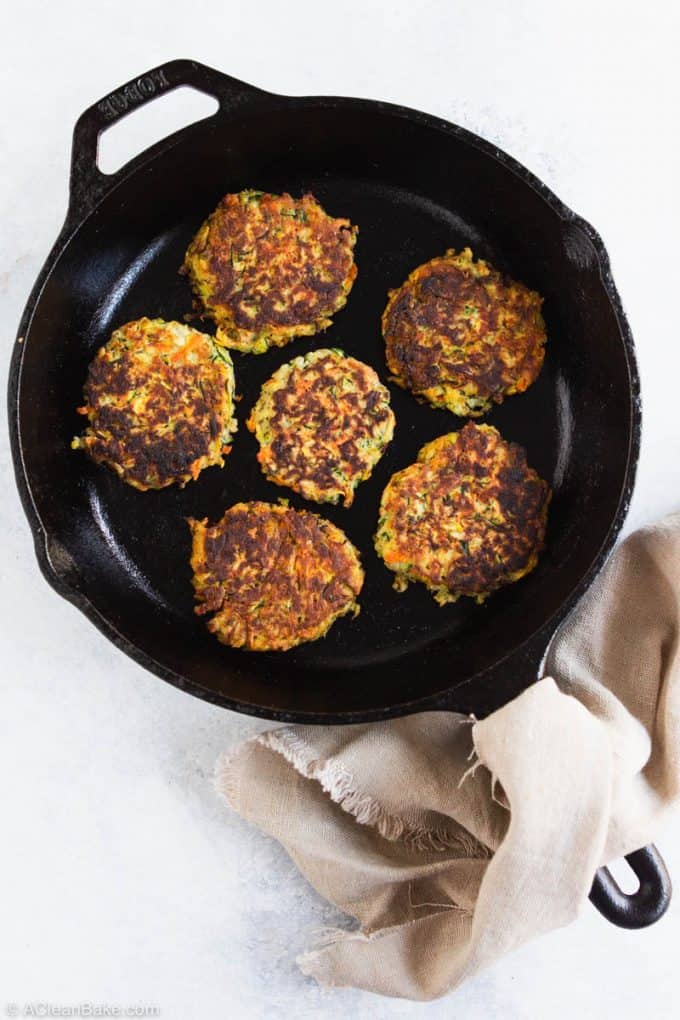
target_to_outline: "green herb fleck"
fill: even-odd
[[[281,216],[289,218],[295,219],[301,222],[307,222],[307,215],[304,209],[300,208],[296,208],[294,209],[281,209],[280,212]]]
[[[217,344],[213,342],[212,347],[211,359],[214,363],[220,361],[229,366],[231,365],[231,360],[228,351]]]

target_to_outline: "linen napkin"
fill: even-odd
[[[527,940],[573,920],[585,903],[597,866],[651,842],[680,791],[680,652],[678,646],[680,583],[680,513],[633,535],[617,549],[600,577],[551,643],[543,679],[483,721],[435,711],[388,722],[339,727],[288,726],[270,731],[242,744],[218,762],[216,786],[234,810],[279,841],[318,892],[360,923],[357,932],[337,931],[298,960],[302,970],[327,986],[350,985],[382,994],[424,1001],[438,997]]]

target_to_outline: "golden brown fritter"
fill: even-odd
[[[466,248],[458,254],[453,250],[416,268],[401,287],[391,292],[382,319],[388,365],[397,383],[437,407],[447,408],[457,415],[475,417],[485,414],[494,403],[501,403],[505,396],[525,391],[537,378],[544,360],[545,326],[541,313],[542,297],[521,284],[505,277],[482,260],[474,261],[471,250]]]
[[[394,429],[394,416],[390,408],[390,394],[371,367],[334,349],[321,349],[296,358],[280,367],[265,384],[247,422],[248,428],[255,433],[260,445],[258,460],[266,476],[276,484],[289,487],[312,501],[336,503],[343,498],[345,508],[352,504],[357,484],[368,478],[392,437]]]
[[[236,503],[214,527],[203,521],[190,520],[192,547],[191,563],[198,614],[214,613],[206,626],[223,644],[250,650],[283,650],[324,636],[336,619],[345,614],[360,611],[356,599],[365,580],[358,552],[340,529],[318,515],[262,502]]]
[[[313,335],[331,324],[331,316],[344,306],[357,273],[353,252],[358,230],[347,219],[330,217],[310,193],[298,199],[250,190],[226,195],[195,236],[186,252],[183,270],[188,275],[200,307],[217,323],[217,340],[228,347],[251,353],[262,353],[272,346],[283,346],[296,336]]]
[[[84,450],[94,461],[108,465],[127,483],[140,490],[159,489],[176,482],[182,487],[209,465],[222,465],[237,425],[234,416],[234,372],[228,352],[214,344],[211,337],[180,323],[142,318],[117,328],[106,345],[101,348],[90,365],[84,389],[85,404],[77,410],[89,419],[84,435],[73,440],[72,448]]]
[[[480,602],[499,587],[519,579],[534,569],[543,546],[550,495],[548,486],[527,464],[525,451],[519,445],[504,441],[494,427],[469,423],[460,431],[439,437],[421,449],[416,463],[394,475],[382,495],[378,530],[375,539],[376,549],[388,568],[396,572],[395,589],[403,591],[411,580],[424,583],[440,604],[456,601],[460,596],[471,596]]]

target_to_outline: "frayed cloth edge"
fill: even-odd
[[[234,774],[233,765],[235,761],[243,752],[246,747],[255,743],[258,737],[252,737],[237,745],[229,751],[222,754],[217,759],[214,772],[214,786],[218,794],[226,803],[229,807],[238,812],[238,804],[239,784]]]
[[[398,816],[392,815],[373,797],[358,790],[355,778],[346,768],[336,761],[318,758],[312,747],[297,735],[294,729],[284,727],[257,736],[254,740],[262,746],[281,754],[303,777],[317,781],[334,802],[360,824],[374,827],[381,836],[389,841],[400,841],[415,850],[442,852],[449,849],[461,850],[469,858],[487,858],[491,856],[490,850],[469,834],[464,832],[454,833],[444,828],[432,829],[422,825],[414,826]],[[221,771],[224,785],[227,789],[234,784],[228,773],[233,757],[233,753]]]

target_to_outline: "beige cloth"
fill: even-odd
[[[325,943],[298,960],[303,970],[328,986],[351,985],[383,994],[421,1000],[438,997],[527,940],[573,920],[586,900],[597,866],[654,840],[667,809],[678,799],[680,779],[680,661],[678,643],[680,584],[680,513],[631,537],[617,550],[599,579],[551,644],[544,678],[483,722],[445,713],[426,713],[394,721],[346,727],[287,727],[273,730],[241,745],[218,764],[217,786],[235,810],[281,842],[304,875],[323,896],[360,922],[360,931],[331,933]]]

